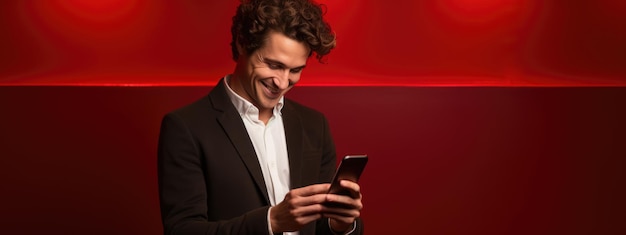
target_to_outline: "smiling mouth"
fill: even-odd
[[[278,95],[280,93],[279,89],[276,88],[276,87],[269,85],[271,84],[266,83],[266,80],[262,80],[264,81],[260,81],[260,82],[270,93],[274,95]]]

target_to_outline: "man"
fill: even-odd
[[[233,18],[231,47],[236,65],[233,73],[224,77],[207,96],[189,105],[168,114],[163,119],[159,141],[158,158],[159,188],[163,223],[166,234],[357,234],[363,233],[359,216],[362,206],[359,184],[342,180],[341,185],[351,191],[350,196],[327,194],[336,165],[335,149],[326,120],[322,114],[283,97],[297,83],[309,57],[316,53],[318,61],[335,46],[335,36],[323,20],[320,6],[305,0],[243,0]]]

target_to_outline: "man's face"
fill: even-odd
[[[300,75],[306,64],[309,54],[309,49],[305,44],[290,38],[281,33],[274,32],[270,32],[263,46],[249,55],[243,53],[239,58],[237,64],[237,68],[234,74],[235,78],[231,85],[232,89],[238,94],[256,106],[261,113],[271,112],[273,108],[277,105],[281,97],[295,85],[300,79]]]

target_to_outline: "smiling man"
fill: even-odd
[[[243,0],[233,18],[231,47],[236,65],[233,73],[225,76],[208,95],[193,103],[167,114],[162,121],[158,151],[158,169],[161,210],[165,234],[362,234],[362,224],[359,217],[362,206],[360,188],[355,182],[342,181],[341,185],[350,191],[350,196],[328,194],[329,184],[336,167],[335,149],[325,117],[320,113],[283,97],[299,80],[309,58],[314,55],[320,60],[335,46],[335,36],[322,17],[323,13],[320,6],[307,0]]]

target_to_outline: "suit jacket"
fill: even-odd
[[[261,170],[254,148],[239,114],[230,100],[222,79],[208,95],[193,103],[167,114],[162,120],[158,148],[158,174],[161,211],[165,234],[268,234],[267,215],[270,204]],[[308,185],[330,181],[336,166],[336,156],[327,121],[321,113],[286,99],[282,111],[288,152],[291,188],[296,188]],[[320,219],[315,223],[311,223],[300,231],[301,235],[312,234],[332,234],[328,226],[327,219]],[[357,235],[363,229],[358,220]]]

